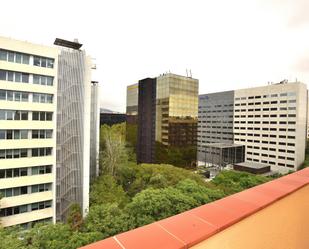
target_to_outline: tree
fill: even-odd
[[[229,195],[246,189],[266,182],[270,180],[272,178],[268,178],[260,175],[255,175],[245,172],[236,171],[232,170],[222,170],[211,182],[215,188],[220,189],[227,195]]]
[[[126,192],[131,197],[145,189],[150,187],[155,188],[159,188],[177,185],[176,184],[180,181],[188,178],[193,180],[202,185],[207,185],[202,178],[198,175],[190,171],[180,168],[175,167],[171,165],[163,164],[142,164],[138,165],[134,165],[126,166],[122,167],[119,173],[116,177],[117,182],[122,185]]]
[[[67,218],[67,222],[72,230],[77,231],[79,231],[83,223],[83,219],[81,207],[76,203],[75,203],[71,205],[69,209],[69,213]]]
[[[171,165],[183,168],[190,168],[195,167],[197,148],[196,150],[196,146],[186,146],[182,147],[176,146],[166,146],[159,142],[155,142],[155,162],[159,164],[171,164]]]
[[[91,207],[85,221],[85,231],[90,232],[100,232],[103,238],[105,238],[129,230],[128,224],[127,217],[123,211],[119,208],[117,204],[113,203],[112,204],[108,203],[103,205],[95,205]]]
[[[103,175],[98,177],[91,187],[90,196],[90,204],[93,205],[100,205],[108,203],[115,203],[122,207],[128,202],[128,198],[121,185],[118,185],[113,177],[109,175]]]
[[[25,233],[25,239],[27,243],[28,248],[33,249],[57,249],[61,248],[66,249],[73,249],[69,242],[73,232],[69,225],[60,223],[55,224],[49,223],[50,224],[43,223],[38,224],[36,226]]]
[[[20,239],[20,228],[18,227],[14,227],[10,228],[0,228],[0,241],[1,241],[0,245],[0,249],[27,249],[26,244],[24,240]]]
[[[125,131],[122,126],[118,125],[110,127],[105,125],[101,127],[101,135],[100,142],[101,146],[100,157],[100,168],[101,174],[108,174],[114,176],[117,174],[117,171],[120,166],[128,162],[128,158],[125,146]]]
[[[149,188],[138,193],[127,206],[125,210],[129,216],[129,227],[137,227],[145,225],[150,223],[185,211],[197,206],[198,202],[192,197],[184,194],[179,190],[172,187],[167,187],[169,188],[157,189]]]
[[[69,243],[72,249],[74,248],[74,249],[90,244],[99,240],[100,240],[104,239],[101,233],[96,231],[94,232],[74,232],[71,237],[68,243]]]
[[[223,191],[210,189],[210,188],[199,184],[196,182],[190,179],[186,179],[181,181],[176,185],[176,188],[182,192],[184,194],[192,197],[197,201],[197,205],[199,206],[207,203],[221,198],[225,196],[224,195]]]

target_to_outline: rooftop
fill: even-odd
[[[257,169],[266,168],[264,167],[268,167],[270,166],[262,163],[252,162],[243,162],[242,163],[238,163],[234,164],[236,165],[249,168]]]
[[[220,148],[222,149],[225,148],[239,147],[243,147],[244,145],[235,144],[229,143],[231,144],[227,143],[210,143],[212,144],[208,144],[203,147],[207,147]]]
[[[56,38],[54,42],[54,45],[56,45],[69,48],[75,49],[77,50],[81,48],[82,46],[83,45],[79,43],[74,41],[74,42],[58,38]]]
[[[285,176],[216,201],[168,218],[106,239],[81,248],[86,249],[183,249],[189,248],[200,249],[204,248],[211,249],[278,249],[309,249],[309,238],[307,232],[309,228],[309,168]]]

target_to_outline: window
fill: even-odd
[[[33,148],[35,149],[32,149],[32,157],[38,157],[39,155],[39,150],[37,148]]]
[[[46,97],[46,102],[49,103],[53,103],[53,95],[47,94]]]
[[[15,56],[13,52],[8,52],[8,61],[10,62],[14,62],[15,60]]]
[[[39,120],[39,112],[33,112],[32,115],[32,120]]]
[[[0,70],[0,80],[4,80],[5,82],[6,78],[6,71],[2,70]]]
[[[38,75],[33,75],[33,84],[40,84],[40,76]]]
[[[46,130],[46,138],[52,138],[52,130]]]
[[[28,120],[28,112],[22,111],[21,114],[21,120]]]
[[[46,82],[48,86],[52,86],[53,84],[53,77],[47,77],[47,82]]]
[[[21,149],[20,152],[20,157],[28,157],[28,150],[26,149]]]
[[[7,51],[3,50],[0,50],[0,60],[2,60],[6,61],[7,59]]]
[[[14,93],[11,91],[7,91],[7,100],[9,101],[13,101],[13,97]]]
[[[39,137],[39,130],[32,130],[32,139],[38,139]]]
[[[22,73],[16,72],[14,73],[15,77],[15,82],[21,82],[22,77]]]
[[[0,90],[0,100],[6,100],[6,91],[4,90]]]
[[[22,82],[25,83],[29,83],[29,74],[22,73]]]
[[[45,112],[40,112],[40,121],[44,121],[45,119]]]
[[[33,102],[37,103],[40,102],[40,94],[34,93],[33,94]]]
[[[46,120],[48,121],[52,121],[52,112],[47,112],[46,115]]]
[[[35,56],[34,55],[34,60],[33,65],[36,66],[51,68],[53,68],[54,64],[54,59],[41,57]]]
[[[22,57],[22,63],[25,64],[29,64],[30,58],[30,56],[25,54],[23,54]]]
[[[24,102],[28,102],[28,94],[26,93],[22,93],[21,96],[22,99],[20,99]]]

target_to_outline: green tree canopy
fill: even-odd
[[[118,185],[116,181],[113,176],[107,175],[101,175],[103,176],[99,176],[91,187],[90,198],[90,204],[93,205],[102,205],[108,203],[115,203],[121,206],[123,206],[128,202],[128,198],[121,185]]]
[[[128,230],[129,228],[127,220],[127,216],[125,214],[122,209],[119,208],[117,204],[113,203],[112,204],[108,203],[103,205],[96,205],[92,206],[88,215],[85,221],[85,230],[88,232],[100,232],[103,238],[105,238],[119,233]]]

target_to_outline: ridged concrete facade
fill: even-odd
[[[98,82],[92,82],[91,89],[91,116],[90,123],[91,121],[90,147],[90,181],[94,180],[97,175],[98,177],[99,171],[99,143],[100,121],[100,115],[99,90],[99,86]]]
[[[88,212],[89,204],[89,189],[90,167],[90,132],[91,98],[91,69],[92,65],[90,57],[86,55],[85,51],[66,48],[62,48],[59,56],[58,79],[58,108],[57,137],[57,220],[61,221],[65,220],[71,204],[78,203],[81,207],[84,216]]]

